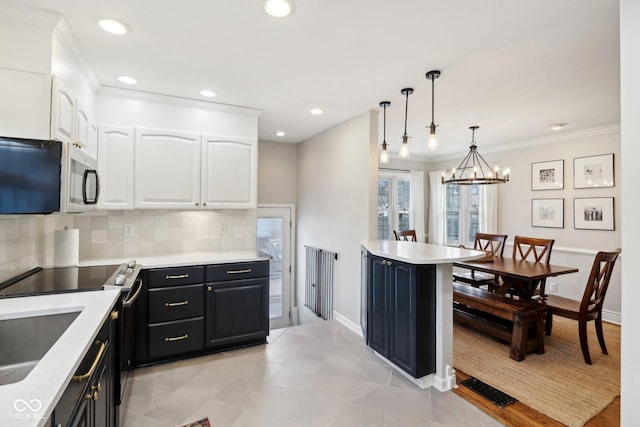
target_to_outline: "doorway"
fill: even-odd
[[[257,249],[271,256],[270,269],[269,300],[269,323],[270,329],[277,329],[291,326],[291,304],[293,300],[291,280],[293,270],[291,259],[293,206],[258,206],[256,234]]]

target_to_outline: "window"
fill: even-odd
[[[446,223],[445,221],[446,233],[446,245],[472,245],[475,239],[475,235],[479,230],[480,189],[478,185],[465,186],[455,185],[446,185]]]
[[[392,230],[407,230],[410,226],[410,175],[406,173],[397,173],[381,172],[378,181],[378,239],[385,240],[393,239]]]

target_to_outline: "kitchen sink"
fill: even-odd
[[[25,378],[44,356],[77,317],[81,311],[71,311],[71,312],[4,319],[0,320],[0,345],[2,349],[0,353],[0,386],[21,381]]]

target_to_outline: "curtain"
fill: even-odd
[[[409,217],[410,223],[410,228],[416,230],[417,242],[424,242],[425,229],[424,193],[424,171],[411,171],[410,173],[410,213]]]
[[[429,172],[430,197],[429,212],[429,220],[428,243],[435,244],[443,245],[445,242],[445,194],[444,187],[441,182],[442,171]]]
[[[498,207],[498,185],[481,185],[479,191],[479,229],[481,232],[495,234],[498,232],[498,221],[497,217]]]

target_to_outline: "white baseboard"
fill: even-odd
[[[337,321],[341,323],[358,335],[363,338],[363,334],[360,325],[352,321],[346,317],[335,311],[333,313],[333,318]]]
[[[602,320],[611,323],[619,325],[621,325],[621,313],[603,309],[602,316]]]

